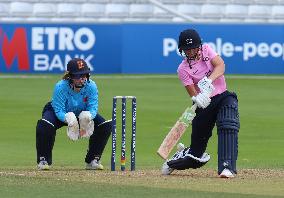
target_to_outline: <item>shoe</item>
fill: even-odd
[[[95,159],[91,161],[91,162],[86,164],[86,170],[103,170],[104,168],[102,164],[101,164],[99,160]]]
[[[161,170],[163,175],[170,175],[174,170],[174,169],[169,167],[167,163],[167,161],[163,163],[165,164],[162,165],[162,169]]]
[[[48,161],[43,160],[39,162],[37,166],[38,168],[38,170],[49,170],[50,168],[50,167],[47,162]]]
[[[176,152],[172,157],[172,158],[169,159],[171,160],[175,160],[180,158],[184,155],[184,151],[185,147],[184,144],[180,143],[177,145],[177,151]]]
[[[234,175],[229,169],[225,168],[221,173],[219,176],[221,178],[234,178],[235,176]]]
[[[179,158],[183,155],[183,151],[185,148],[184,144],[180,143],[177,146],[177,151],[172,157],[170,160],[174,160]],[[168,161],[168,160],[162,165],[162,169],[161,170],[163,175],[170,175],[174,170],[174,169],[169,167],[167,163]]]

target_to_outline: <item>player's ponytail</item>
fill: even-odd
[[[70,80],[71,78],[69,71],[66,71],[63,76],[62,79],[65,80]]]

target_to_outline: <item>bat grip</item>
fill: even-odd
[[[195,112],[197,108],[197,103],[193,103],[195,104],[191,106],[193,107],[191,107],[192,111],[194,111]]]

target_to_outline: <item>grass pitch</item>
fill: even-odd
[[[112,97],[116,95],[135,95],[137,99],[137,148],[136,157],[137,172],[110,172],[110,156],[111,148],[110,141],[101,160],[107,170],[98,172],[84,170],[84,158],[87,147],[87,140],[72,142],[67,139],[66,128],[60,129],[57,134],[53,155],[54,164],[51,171],[43,172],[36,171],[35,154],[35,127],[45,103],[50,100],[54,85],[62,76],[36,76],[30,75],[26,78],[0,75],[1,92],[0,97],[0,197],[143,197],[169,197],[173,196],[194,197],[284,197],[284,155],[283,151],[284,139],[283,131],[284,105],[283,99],[284,95],[283,89],[284,77],[263,78],[258,76],[252,78],[237,76],[227,78],[228,89],[238,93],[241,124],[239,136],[239,152],[238,165],[239,173],[236,179],[226,180],[217,178],[217,151],[216,130],[210,141],[207,151],[212,156],[210,161],[203,169],[176,172],[171,176],[161,176],[159,170],[163,161],[156,155],[156,151],[165,136],[187,106],[192,103],[176,76],[139,75],[135,76],[122,75],[92,76],[98,85],[100,96],[99,113],[107,118],[111,118]],[[190,128],[180,141],[189,145],[190,134]],[[130,130],[130,115],[128,115],[128,125]],[[129,141],[128,141],[127,150],[129,155]],[[129,114],[131,109],[128,102],[128,108]],[[128,131],[128,140],[130,139],[130,131]],[[117,152],[119,157],[120,150],[118,148]]]

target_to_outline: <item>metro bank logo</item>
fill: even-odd
[[[11,69],[13,61],[14,62],[17,58],[18,62],[18,70],[21,71],[27,71],[30,69],[29,64],[29,54],[28,49],[27,36],[26,29],[24,28],[16,28],[13,35],[11,39],[9,39],[7,34],[2,30],[4,29],[0,29],[0,35],[1,53],[3,58],[4,64],[4,68],[5,66],[7,70]]]
[[[92,61],[94,56],[92,52],[93,52],[94,45],[96,40],[94,32],[89,27],[57,26],[20,25],[8,24],[6,25],[1,25],[0,30],[0,72],[9,72],[13,73],[22,72],[29,72],[33,73],[46,72],[57,73],[65,71],[68,61],[75,57],[83,58],[92,71],[93,67]]]

